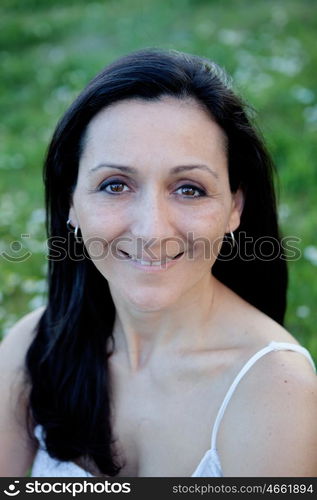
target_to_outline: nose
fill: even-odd
[[[170,213],[167,201],[162,194],[151,190],[141,196],[132,209],[130,231],[135,238],[140,238],[147,240],[154,238],[157,239],[164,239],[168,237],[174,236],[174,232],[172,226],[170,218]]]
[[[183,249],[179,249],[182,245],[177,237],[176,230],[176,225],[172,218],[173,214],[171,206],[168,199],[164,197],[164,194],[157,192],[153,190],[143,194],[135,204],[131,210],[130,219],[130,229],[133,240],[133,248],[131,253],[140,257],[160,260],[168,256],[173,256],[179,253]]]

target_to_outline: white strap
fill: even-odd
[[[303,354],[310,362],[315,372],[316,372],[316,368],[313,360],[308,350],[303,347],[296,344],[289,343],[283,342],[277,342],[273,341],[268,345],[257,352],[249,359],[238,373],[226,394],[222,404],[217,414],[212,432],[211,441],[211,449],[216,449],[216,440],[219,427],[220,424],[227,406],[234,392],[240,381],[243,377],[248,371],[256,362],[259,359],[266,354],[272,351],[285,350],[289,350],[298,352]]]

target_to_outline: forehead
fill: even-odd
[[[226,137],[224,132],[216,123],[209,112],[193,98],[179,99],[169,96],[165,96],[155,100],[129,99],[119,101],[103,109],[92,119],[87,128],[83,144],[82,160],[88,157],[95,157],[96,161],[107,159],[99,156],[117,156],[118,160],[127,159],[138,160],[138,156],[148,154],[152,155],[165,153],[167,157],[174,154],[189,156],[199,154],[203,156],[217,152],[224,154],[226,150]],[[137,157],[131,159],[131,155]]]

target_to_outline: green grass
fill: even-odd
[[[317,258],[312,248],[317,250],[316,217],[317,194],[316,143],[317,118],[316,83],[317,52],[315,48],[317,25],[317,4],[312,0],[256,0],[170,0],[166,1],[142,0],[98,1],[76,0],[2,0],[0,10],[0,56],[2,64],[0,87],[0,141],[1,145],[0,168],[0,251],[22,256],[24,251],[9,250],[13,241],[19,241],[33,253],[25,262],[10,262],[1,256],[0,328],[4,333],[20,317],[44,301],[46,260],[44,251],[43,192],[41,176],[42,161],[48,141],[57,121],[74,97],[95,73],[112,60],[135,49],[152,46],[178,49],[210,57],[225,67],[233,76],[236,89],[258,111],[258,120],[275,160],[280,179],[279,200],[283,233],[298,237],[301,257],[290,263],[290,279],[287,327],[317,357],[317,338],[315,334],[317,293]],[[26,233],[32,236],[28,239],[20,236]]]

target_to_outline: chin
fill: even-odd
[[[155,290],[151,291],[146,291],[142,293],[138,293],[135,289],[133,294],[129,294],[129,296],[125,296],[127,301],[134,308],[140,312],[158,312],[163,310],[169,308],[174,301],[176,297],[172,297],[168,295],[165,290],[157,293]]]

